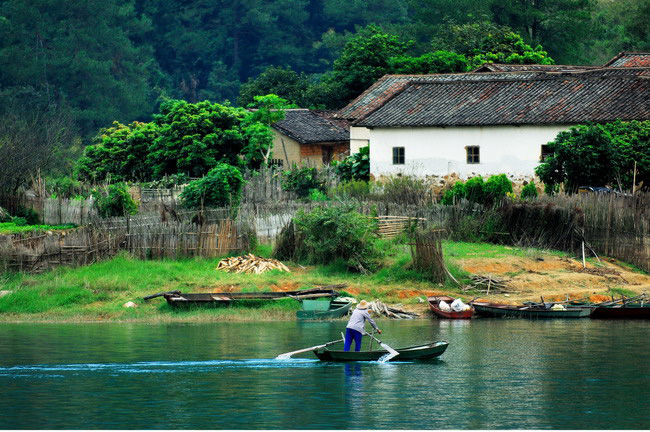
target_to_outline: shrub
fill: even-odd
[[[460,182],[456,182],[452,188],[446,191],[440,203],[447,205],[453,204],[463,198],[476,203],[487,205],[492,205],[508,194],[512,192],[512,184],[505,174],[490,176],[486,182],[481,176],[474,177],[469,179],[464,183]]]
[[[404,176],[396,176],[388,179],[383,185],[383,198],[387,201],[398,204],[407,205],[421,205],[427,202],[431,201],[431,193],[430,189],[424,180],[416,177]]]
[[[532,199],[537,198],[538,194],[534,181],[530,181],[532,182],[527,183],[522,189],[520,196],[523,199]]]
[[[191,182],[184,189],[180,196],[184,207],[190,208],[213,207],[238,206],[241,198],[241,189],[244,182],[243,177],[239,169],[233,166],[223,163],[219,163],[202,178]]]
[[[92,194],[95,199],[95,205],[101,217],[111,217],[132,215],[137,213],[137,205],[127,190],[126,184],[122,183],[118,183],[107,186],[105,189],[95,189]]]
[[[11,221],[12,223],[17,226],[25,226],[27,225],[27,221],[25,218],[16,216],[11,219]]]
[[[15,215],[26,220],[26,225],[35,225],[40,224],[41,218],[38,212],[32,208],[29,208],[21,206],[16,210]]]
[[[309,198],[310,201],[319,202],[329,201],[329,197],[325,193],[318,189],[310,189]]]
[[[88,192],[81,182],[70,177],[61,177],[59,178],[51,178],[46,180],[46,190],[54,197],[71,198],[79,195],[86,196]]]
[[[335,170],[341,181],[349,181],[356,180],[369,181],[370,177],[370,167],[369,146],[366,146],[359,149],[359,152],[351,155],[342,161],[334,164]]]
[[[316,189],[325,192],[324,182],[320,178],[317,168],[299,167],[294,166],[291,170],[285,171],[283,175],[282,184],[283,189],[287,191],[295,192],[299,198],[306,198],[309,196],[312,189]]]
[[[353,180],[340,183],[334,188],[330,192],[332,196],[344,199],[352,198],[354,199],[361,200],[369,198],[370,192],[370,185],[368,182],[359,180]]]
[[[459,180],[449,189],[444,193],[442,198],[441,203],[445,205],[450,205],[454,204],[458,202],[462,199],[466,198],[465,184]]]
[[[485,183],[484,186],[484,195],[483,199],[486,204],[492,204],[505,197],[507,193],[513,193],[512,183],[505,174],[491,176]]]
[[[295,228],[295,235],[284,235],[294,243],[293,256],[313,264],[329,264],[342,259],[349,268],[364,272],[373,271],[379,268],[381,254],[377,244],[377,238],[367,217],[353,210],[349,207],[318,207],[309,212],[300,211],[294,220]],[[290,253],[290,248],[283,248],[280,244],[275,251],[283,250],[284,254]],[[283,260],[285,256],[277,256]]]

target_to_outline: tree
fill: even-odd
[[[552,57],[558,60],[561,64],[570,64],[591,59],[582,58],[582,54],[589,45],[592,31],[591,18],[596,2],[592,0],[496,0],[491,3],[493,22],[499,25],[506,25],[525,36],[527,42],[533,45],[541,44],[548,50]]]
[[[248,106],[252,109],[246,120],[246,131],[249,143],[242,151],[257,169],[259,166],[260,157],[263,165],[267,166],[272,155],[273,145],[273,135],[270,126],[279,121],[285,119],[285,109],[298,108],[286,100],[274,94],[270,94],[262,96],[255,96],[252,103]]]
[[[325,77],[325,82],[331,85],[332,92],[336,92],[332,99],[339,107],[361,93],[389,70],[389,58],[404,55],[411,43],[399,41],[398,36],[385,33],[377,26],[370,25],[358,31],[352,39],[348,41],[340,57],[334,61],[333,71]]]
[[[20,105],[6,105],[0,107],[0,162],[3,166],[0,170],[0,207],[12,208],[11,199],[15,194],[19,187],[25,184],[40,171],[44,173],[60,164],[62,156],[67,156],[67,151],[75,141],[75,132],[74,122],[67,111],[58,107],[46,108],[37,106],[27,109]]]
[[[183,191],[180,196],[183,206],[190,208],[238,206],[241,198],[241,189],[244,183],[242,175],[239,169],[233,166],[223,163],[218,163],[215,167],[208,172],[205,176],[188,184]]]
[[[277,95],[292,104],[299,106],[306,107],[304,96],[309,84],[307,77],[303,74],[298,74],[289,67],[285,68],[271,66],[255,78],[250,79],[240,87],[238,102],[239,106],[248,106],[253,103],[255,96],[259,96],[271,94]]]
[[[137,18],[132,1],[98,0],[65,3],[55,0],[40,0],[27,2],[20,0],[5,0],[0,3],[0,88],[20,90],[27,85],[44,94],[48,105],[65,103],[69,108],[82,133],[87,135],[115,119],[131,119],[144,117],[151,114],[155,93],[152,89],[152,77],[157,68],[151,48],[141,37],[148,31],[150,23],[146,18]]]
[[[636,178],[637,184],[642,183],[646,188],[650,182],[650,121],[635,121],[627,122],[617,121],[612,123],[575,126],[558,134],[555,140],[548,144],[553,153],[541,164],[536,169],[536,173],[548,187],[553,188],[562,183],[567,191],[575,192],[579,186],[615,186],[621,189],[631,188],[635,161],[637,172]]]
[[[446,51],[437,51],[424,54],[418,57],[405,56],[391,57],[388,61],[390,72],[396,74],[420,74],[451,73],[466,72],[468,68],[468,60],[464,55]]]
[[[488,62],[514,64],[554,64],[553,59],[549,57],[547,52],[543,50],[541,46],[532,47],[525,42],[521,36],[505,26],[500,26],[487,22],[481,22],[459,25],[450,24],[442,30],[439,37],[434,41],[434,46],[441,46],[451,51],[465,55],[468,59],[469,67],[474,68]]]
[[[94,144],[87,147],[82,158],[77,161],[77,173],[82,179],[101,180],[105,179],[137,181],[158,180],[166,176],[201,177],[221,162],[234,166],[256,168],[263,162],[263,155],[272,144],[272,136],[269,126],[253,118],[253,113],[241,108],[211,103],[207,101],[191,104],[185,101],[171,100],[161,104],[160,114],[156,114],[153,122],[147,123],[134,122],[129,125],[115,123],[112,127],[101,131]]]

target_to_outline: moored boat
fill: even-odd
[[[447,296],[433,296],[427,298],[430,310],[439,317],[450,319],[470,319],[474,314],[474,309],[470,304],[470,309],[458,312],[454,311],[443,311],[439,306],[440,301],[444,301],[448,303],[452,303],[455,299],[451,297]]]
[[[536,319],[567,318],[587,318],[593,310],[589,308],[566,307],[555,309],[541,305],[532,305],[524,306],[479,302],[473,302],[471,303],[475,310],[477,315],[488,317],[510,317]]]
[[[303,309],[296,312],[296,315],[299,320],[323,320],[340,318],[346,315],[351,307],[353,302],[348,299],[342,298],[329,301],[325,300],[303,300],[302,304]]]
[[[368,351],[349,351],[331,350],[325,347],[312,350],[320,361],[342,362],[363,361],[376,361],[389,352],[384,349]],[[390,359],[391,362],[407,361],[426,360],[434,359],[444,353],[448,346],[448,342],[444,341],[432,342],[434,343],[395,349],[400,354]]]
[[[298,300],[324,298],[328,297],[333,298],[339,296],[339,292],[333,289],[325,288],[315,288],[295,291],[267,292],[243,292],[193,293],[183,293],[180,291],[175,291],[163,292],[144,297],[144,301],[160,296],[164,297],[169,305],[175,307],[200,306],[211,306],[228,305],[233,302],[248,301],[261,301],[276,300],[286,298],[291,298]]]
[[[646,303],[628,303],[626,304],[622,304],[603,306],[598,306],[594,308],[591,314],[591,318],[600,319],[650,319],[650,304]]]

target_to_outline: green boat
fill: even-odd
[[[535,305],[527,306],[518,306],[501,304],[477,302],[470,303],[474,308],[477,315],[488,317],[509,317],[534,319],[569,318],[585,318],[589,316],[592,310],[590,308],[568,307],[564,309],[553,309]]]
[[[314,354],[322,361],[339,362],[366,361],[376,361],[389,352],[385,350],[361,351],[358,352],[352,351],[331,350],[326,347],[313,350]],[[391,362],[426,360],[434,359],[444,353],[449,343],[445,341],[439,341],[433,343],[396,349],[399,355],[389,360]]]
[[[353,303],[346,299],[340,299],[336,298],[333,300],[302,300],[302,310],[297,311],[296,315],[299,320],[323,320],[341,318],[347,314]]]

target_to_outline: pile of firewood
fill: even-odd
[[[473,281],[462,290],[466,291],[473,290],[483,292],[487,294],[493,293],[494,294],[507,293],[512,292],[507,285],[508,280],[489,275],[473,275],[469,278]]]
[[[275,269],[287,272],[290,272],[289,268],[281,262],[277,260],[258,257],[251,254],[242,256],[225,258],[220,261],[217,266],[217,270],[223,270],[238,273],[252,273],[259,274],[269,270],[273,270]]]
[[[369,303],[369,309],[378,314],[386,316],[390,318],[401,319],[412,319],[418,317],[418,314],[406,311],[401,310],[393,307],[389,307],[379,300],[375,300]]]

